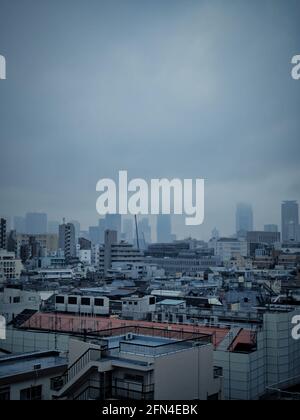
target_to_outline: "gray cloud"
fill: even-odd
[[[1,148],[2,163],[0,169],[1,212],[16,215],[34,209],[46,210],[52,218],[67,216],[81,220],[86,225],[94,223],[97,217],[95,210],[95,184],[99,178],[116,175],[119,169],[127,169],[131,177],[203,177],[207,180],[206,221],[195,233],[206,237],[215,225],[226,235],[233,231],[235,202],[246,199],[254,204],[257,228],[266,222],[279,222],[279,206],[282,199],[289,198],[300,199],[299,188],[299,127],[300,83],[290,79],[291,57],[298,52],[300,6],[297,0],[230,1],[170,0],[163,1],[97,0],[46,0],[42,2],[31,0],[1,0],[0,30],[0,53],[6,56],[8,64],[8,80],[0,84]],[[178,225],[178,231],[183,234],[183,227]]]

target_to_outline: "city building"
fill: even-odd
[[[78,243],[81,250],[90,250],[92,249],[92,245],[91,241],[88,240],[88,239],[81,237],[78,239]]]
[[[75,231],[75,239],[77,245],[77,243],[80,235],[81,227],[80,222],[79,222],[75,220],[71,220],[70,223],[73,224]]]
[[[117,232],[108,230],[105,233],[105,242],[104,247],[100,247],[95,250],[100,254],[94,257],[94,259],[99,261],[99,265],[98,268],[106,275],[111,268],[113,264],[124,263],[137,263],[143,261],[143,257],[140,251],[133,247],[134,246],[125,242],[118,242],[117,237]]]
[[[124,219],[123,222],[123,232],[122,230],[123,237],[125,241],[131,244],[133,244],[134,239],[134,227],[133,220],[131,219]]]
[[[101,244],[103,244],[103,240],[99,226],[90,226],[89,229],[89,238],[90,242],[94,245]]]
[[[109,315],[110,308],[109,303],[109,298],[100,295],[96,293],[95,295],[90,294],[86,294],[83,292],[80,294],[75,295],[73,294],[65,295],[59,294],[55,296],[55,309],[57,312],[78,314],[97,315]]]
[[[20,277],[21,272],[23,268],[23,266],[20,260],[15,258],[15,254],[11,252],[8,252],[4,250],[0,250],[0,274],[1,272],[4,280],[5,281],[14,280],[18,280]]]
[[[25,223],[25,229],[27,234],[32,235],[46,234],[47,232],[47,214],[43,213],[28,213],[26,214]]]
[[[240,256],[247,257],[248,253],[248,246],[246,240],[230,238],[221,238],[215,242],[215,247],[214,252],[216,256],[220,257],[222,262],[230,261],[233,257]]]
[[[39,352],[27,353],[19,355],[7,355],[0,358],[0,401],[11,400],[51,400],[55,382],[55,378],[63,374],[67,367],[67,359],[63,357],[56,351],[41,351]]]
[[[281,208],[282,230],[282,242],[286,243],[287,242],[298,242],[299,224],[299,212],[298,203],[295,201],[283,201]]]
[[[32,313],[39,311],[41,306],[42,300],[40,294],[37,292],[11,288],[4,288],[3,291],[0,291],[0,314],[5,317],[7,324],[13,320],[20,314],[24,311],[28,311],[32,316]]]
[[[267,232],[271,232],[275,233],[280,231],[279,230],[278,225],[274,224],[268,224],[264,225],[264,231]]]
[[[165,243],[172,242],[173,238],[172,233],[171,220],[171,216],[169,215],[158,215],[157,218],[157,242],[160,243]]]
[[[238,237],[245,237],[247,232],[249,231],[253,231],[253,210],[251,205],[246,203],[240,203],[237,205],[236,212],[236,232]]]
[[[0,218],[0,249],[6,249],[7,245],[7,223],[6,219],[2,218]]]
[[[117,240],[119,240],[121,239],[122,227],[122,219],[120,214],[107,214],[105,217],[105,230],[116,231],[117,233]]]
[[[148,218],[142,218],[138,223],[138,225],[139,245],[141,249],[145,250],[147,247],[152,241],[152,233]],[[135,243],[137,244],[136,237],[135,239]]]
[[[16,252],[18,257],[21,257],[21,250],[25,251],[28,258],[35,256],[43,256],[41,255],[36,255],[34,251],[34,246],[37,251],[37,246],[46,257],[47,254],[51,254],[57,252],[59,245],[58,234],[39,234],[35,235],[23,234],[16,234],[15,238],[16,242],[15,246]]]
[[[81,262],[86,265],[89,265],[89,267],[92,263],[92,252],[91,250],[87,250],[79,249],[77,252],[80,263]]]
[[[280,234],[279,232],[259,231],[248,231],[247,234],[246,238],[248,243],[258,243],[263,244],[274,245],[280,243]]]
[[[58,235],[59,233],[59,225],[60,225],[59,221],[49,221],[48,224],[48,233],[50,234],[54,234]]]
[[[222,259],[220,256],[208,255],[201,252],[191,252],[184,254],[175,257],[150,257],[152,256],[145,257],[145,262],[148,264],[153,264],[160,268],[164,270],[167,275],[181,274],[190,275],[194,275],[202,272],[208,270],[213,267],[217,267],[221,265]]]
[[[122,310],[121,314],[123,319],[134,320],[146,320],[151,321],[154,313],[156,309],[156,298],[153,296],[149,296],[147,295],[142,297],[134,296],[127,297],[122,299]]]
[[[181,331],[170,331],[153,328],[129,327],[104,331],[94,337],[86,338],[87,342],[71,339],[69,345],[69,368],[61,378],[56,381],[60,390],[52,396],[57,399],[85,400],[92,399],[104,400],[111,399],[144,400],[215,400],[222,399],[222,386],[221,371],[214,368],[213,359],[213,348],[210,336],[202,334],[186,334]]]
[[[14,229],[17,233],[22,234],[26,232],[26,222],[24,217],[16,216],[13,220],[14,225]]]
[[[59,226],[59,248],[64,251],[64,255],[66,260],[76,257],[76,247],[75,232],[75,228],[73,224],[69,223],[65,223]]]

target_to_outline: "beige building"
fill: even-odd
[[[48,253],[53,253],[57,251],[58,249],[58,235],[56,234],[44,234],[34,235],[22,234],[18,234],[16,235],[17,247],[16,245],[17,250],[17,254],[20,255],[20,247],[23,245],[29,245],[30,243],[30,238],[34,237],[36,241],[40,244],[41,248],[46,249]]]

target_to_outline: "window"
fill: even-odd
[[[150,305],[154,305],[156,303],[155,298],[156,297],[150,297],[149,299],[149,303]]]
[[[104,306],[104,299],[99,298],[95,298],[94,302],[95,306]]]
[[[81,300],[81,305],[84,305],[89,306],[90,304],[90,298],[86,298],[82,297]]]
[[[131,382],[136,382],[143,383],[144,377],[140,375],[129,374],[125,374],[124,376],[124,380]]]
[[[63,304],[65,303],[65,299],[64,296],[56,296],[56,303],[59,304]]]
[[[77,303],[77,297],[73,297],[72,296],[68,297],[68,304],[72,305],[76,305]]]
[[[13,299],[13,303],[20,303],[20,297],[14,297]]]
[[[207,397],[207,400],[210,401],[215,401],[219,400],[219,394],[217,393],[215,394],[213,394]]]
[[[3,387],[5,388],[0,388],[0,401],[9,401],[10,399],[10,388],[8,387]]]
[[[40,385],[41,386],[37,386],[24,389],[20,391],[20,400],[42,400],[42,386]]]
[[[138,304],[138,302],[134,302],[134,305],[137,306]]]

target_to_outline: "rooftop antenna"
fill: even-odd
[[[137,219],[137,215],[135,215],[135,225],[136,231],[137,247],[140,252],[139,238],[138,229]]]

